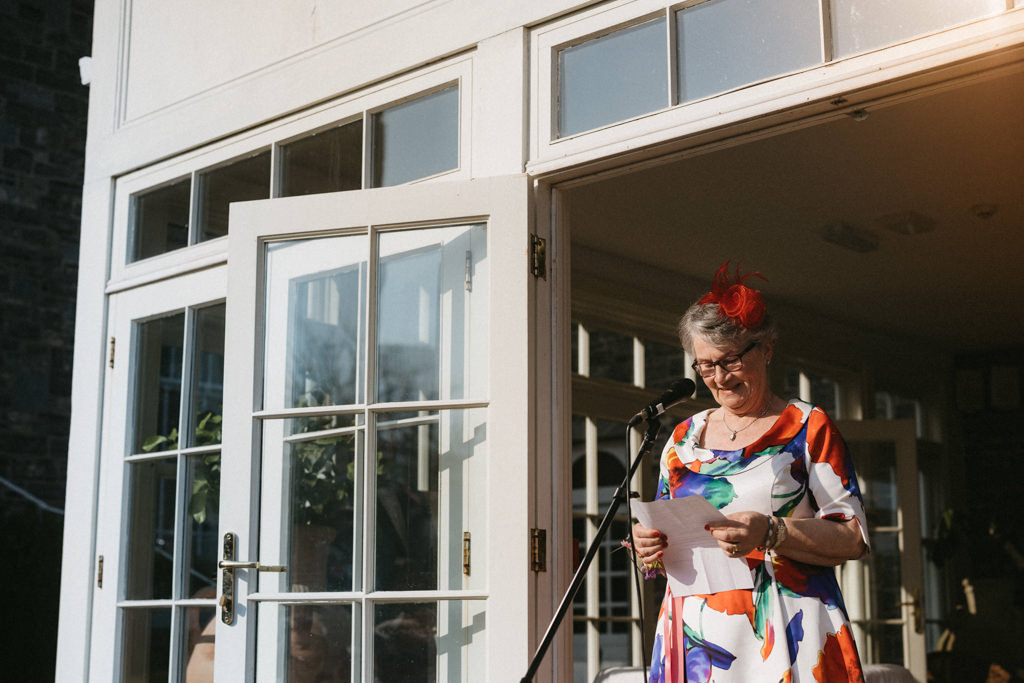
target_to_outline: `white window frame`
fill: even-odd
[[[198,175],[266,149],[271,149],[270,198],[279,196],[279,146],[321,130],[360,119],[364,119],[363,140],[364,150],[363,169],[365,186],[370,137],[368,128],[373,114],[452,85],[459,86],[459,136],[458,163],[456,168],[415,181],[411,184],[441,180],[461,180],[470,178],[470,157],[472,129],[473,55],[467,54],[446,60],[371,88],[266,124],[246,133],[121,177],[116,181],[113,214],[111,252],[107,294],[227,262],[227,238],[220,237],[131,263],[127,262],[130,237],[132,196],[187,177],[192,179],[191,221],[195,220],[197,208],[195,199]]]
[[[1002,52],[1010,44],[1024,42],[1024,15],[1007,11],[908,41],[834,61],[824,62],[830,50],[823,45],[823,63],[710,97],[674,106],[561,139],[552,138],[558,103],[556,71],[558,49],[587,40],[665,12],[669,14],[696,2],[668,4],[661,0],[619,0],[566,16],[534,28],[530,34],[530,132],[528,172],[536,176],[547,176],[615,156],[642,159],[653,154],[663,154],[722,142],[740,133],[772,128],[779,125],[806,126],[818,119],[826,120],[846,116],[870,101],[875,108],[890,100],[905,99],[910,90],[938,88],[956,77],[970,77],[985,66],[970,61]],[[823,44],[829,39],[830,23],[823,20]],[[692,138],[712,128],[717,129],[697,139]]]

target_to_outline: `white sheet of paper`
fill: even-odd
[[[669,543],[662,558],[673,596],[714,593],[734,589],[749,589],[753,587],[752,576],[745,559],[728,557],[704,527],[711,522],[725,519],[724,515],[700,495],[646,502],[631,501],[632,512],[643,526],[659,530],[668,537]]]

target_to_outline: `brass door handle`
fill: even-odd
[[[922,593],[921,588],[915,588],[911,597],[911,600],[897,603],[897,607],[910,606],[912,611],[912,617],[914,621],[914,626],[915,632],[919,634],[924,632],[924,617]]]
[[[256,561],[235,561],[236,536],[233,532],[229,532],[224,535],[222,549],[222,559],[217,563],[221,573],[221,596],[219,600],[222,622],[229,625],[233,622],[235,611],[235,569],[253,569],[266,572],[285,572],[287,567],[280,565],[263,565]]]

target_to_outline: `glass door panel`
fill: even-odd
[[[861,656],[865,663],[897,664],[906,667],[922,681],[925,675],[925,648],[923,628],[922,575],[914,424],[910,421],[842,421],[838,426],[850,449],[864,500],[872,552],[859,560],[846,563],[840,570],[843,591]]]
[[[508,178],[312,196],[241,204],[233,211],[231,292],[237,292],[234,323],[228,319],[229,347],[256,350],[227,373],[241,393],[251,392],[256,401],[233,405],[225,440],[252,457],[225,462],[226,500],[222,531],[239,535],[239,561],[258,561],[260,569],[236,570],[237,611],[219,627],[217,671],[224,680],[241,680],[224,659],[250,670],[256,681],[481,681],[511,653],[525,667],[527,623],[526,518],[524,514],[526,433],[525,345],[516,352],[493,318],[495,301],[521,302],[497,308],[507,316],[522,311],[521,329],[526,329],[526,179]],[[495,243],[510,257],[497,268],[511,288],[498,295],[491,287]],[[505,429],[502,460],[493,460],[493,427],[516,423],[517,430]],[[507,378],[510,396],[488,396],[494,373]],[[488,197],[500,199],[505,229],[496,234]],[[522,572],[509,572],[509,547],[521,553]],[[490,546],[494,528],[506,528],[510,542]],[[495,559],[507,569],[501,581],[490,575]],[[251,505],[254,524],[247,527],[242,511]],[[495,348],[506,353],[501,364],[490,355]]]
[[[202,681],[202,659],[212,662],[216,601],[224,352],[224,269],[213,269],[173,281],[160,282],[112,296],[110,307],[110,373],[104,406],[103,467],[100,474],[101,504],[98,513],[97,555],[103,557],[93,618],[94,643],[91,656],[90,681]]]

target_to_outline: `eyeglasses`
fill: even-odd
[[[716,367],[720,367],[726,372],[734,372],[740,370],[743,366],[743,357],[758,344],[754,341],[743,351],[736,355],[723,358],[717,361],[695,361],[690,365],[701,377],[708,378],[714,376],[716,372]]]

